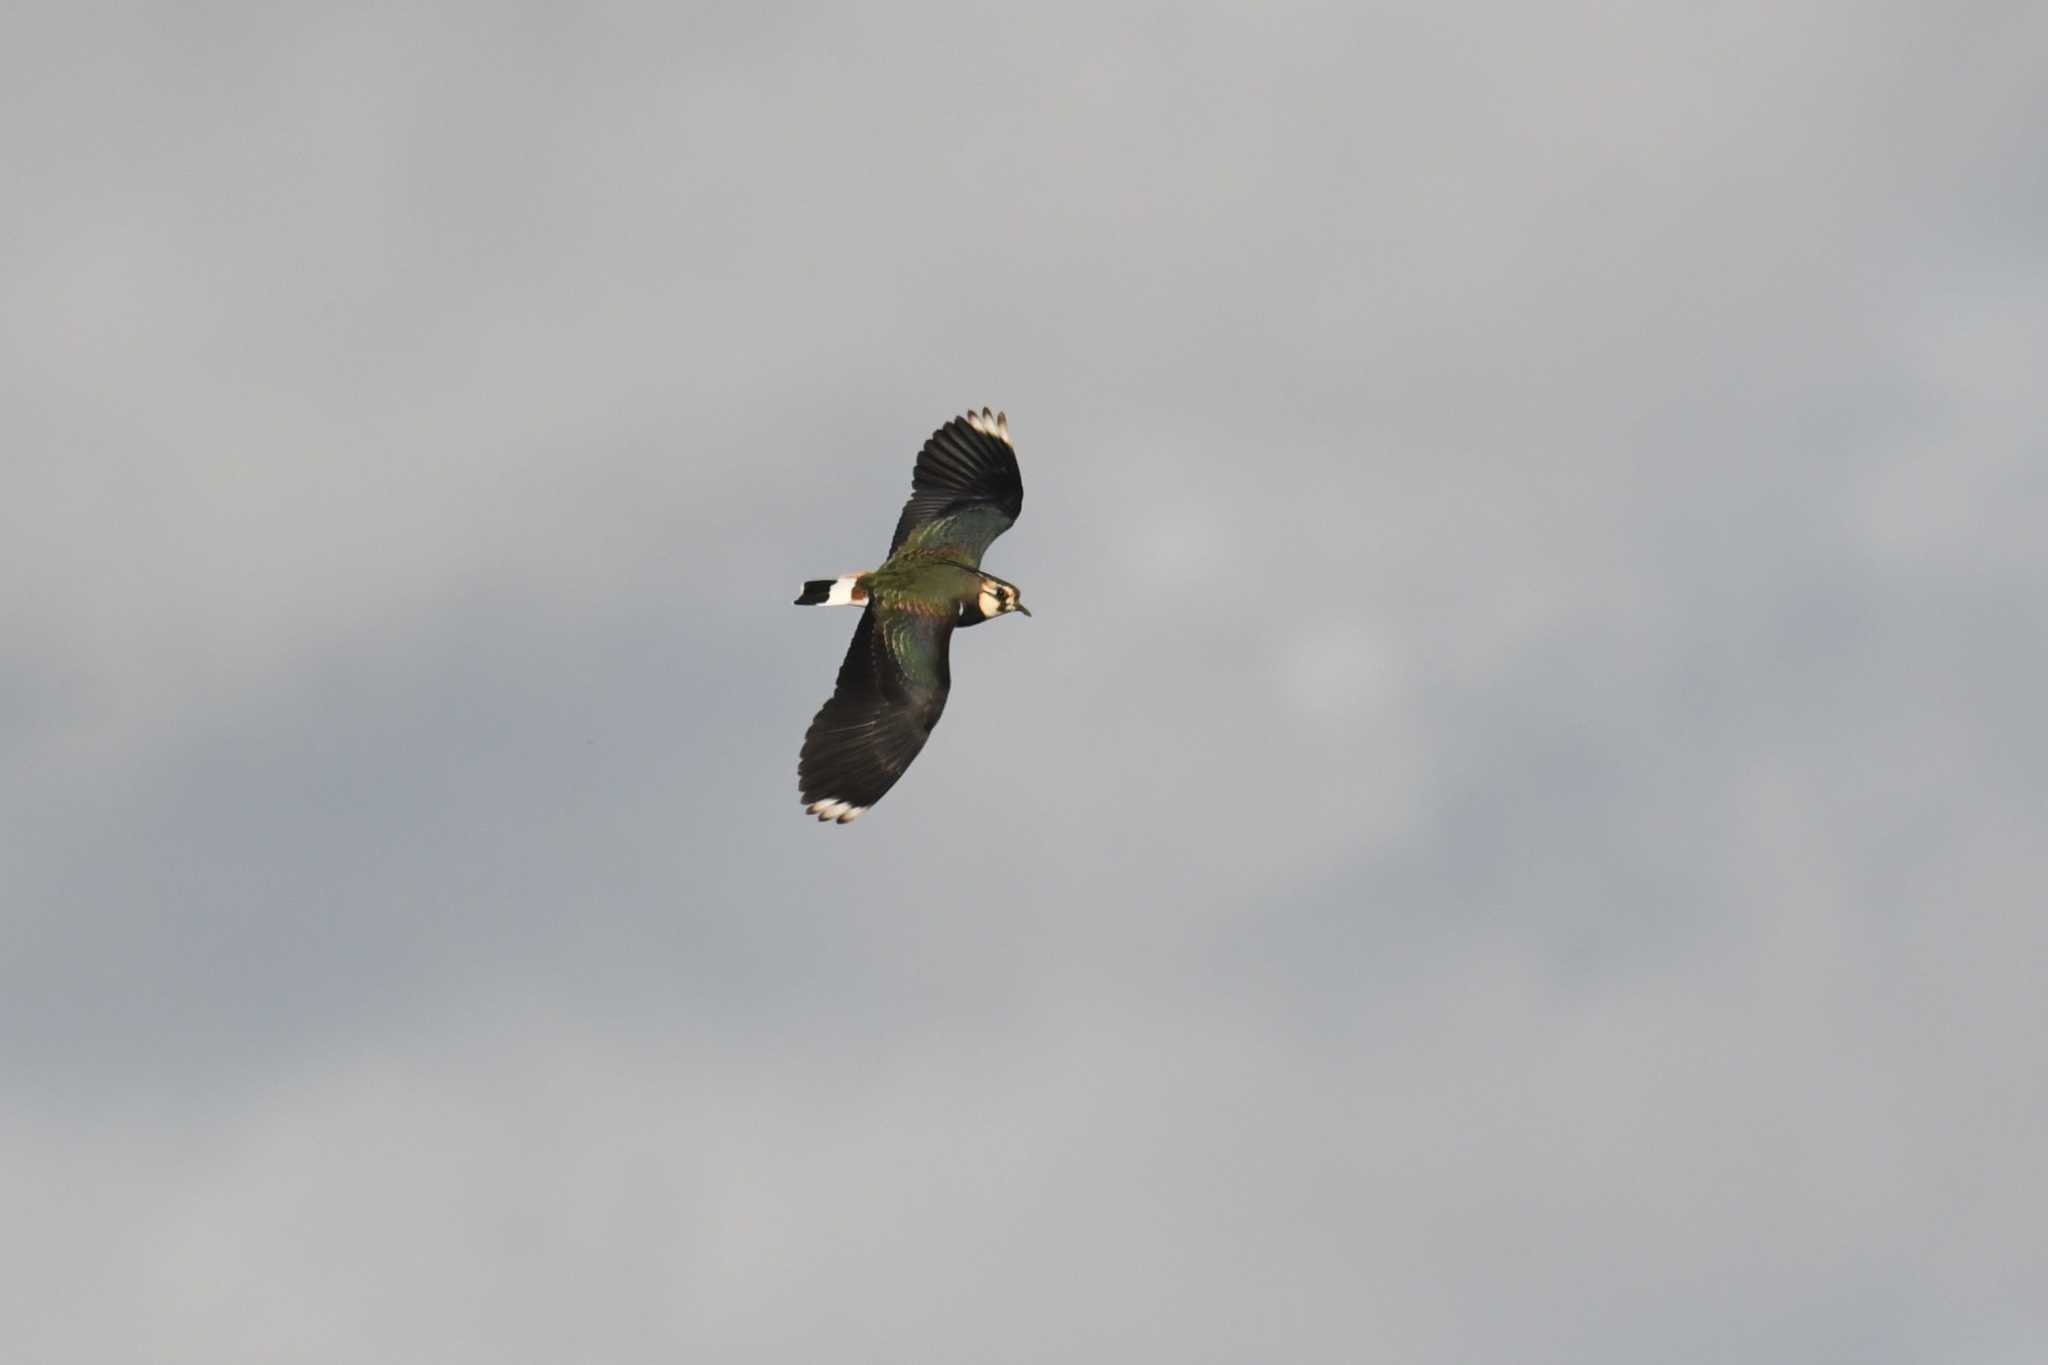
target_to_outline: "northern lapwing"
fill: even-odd
[[[796,605],[857,605],[864,609],[830,699],[819,710],[806,735],[799,761],[800,798],[821,822],[849,823],[878,802],[900,778],[923,747],[944,710],[950,686],[949,647],[953,631],[1013,612],[1029,615],[1014,585],[979,569],[983,552],[1019,517],[1024,493],[1005,415],[984,409],[950,421],[931,435],[916,458],[912,496],[902,510],[885,563],[874,570],[806,583]]]

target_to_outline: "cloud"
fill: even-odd
[[[1290,7],[1275,12],[597,11],[576,17],[223,14],[211,36],[51,11],[12,55],[4,148],[38,209],[6,226],[0,673],[0,924],[8,1354],[40,1359],[932,1358],[2017,1360],[2042,1332],[2038,958],[2043,651],[2035,635],[2038,279],[2038,18],[1812,4],[1679,13]],[[1007,407],[1026,469],[1026,514],[989,557],[1038,612],[958,638],[953,704],[911,778],[855,830],[800,819],[793,758],[851,622],[785,605],[801,580],[874,562],[923,432],[968,404]]]

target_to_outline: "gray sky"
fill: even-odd
[[[2048,11],[2022,3],[1208,7],[466,6],[339,9],[230,3],[36,10],[0,51],[0,360],[0,1357],[41,1362],[1103,1361],[2022,1362],[2048,1337],[2048,878],[2045,357],[2048,353]],[[909,779],[857,827],[821,830],[796,802],[794,755],[854,621],[787,605],[801,581],[875,561],[928,430],[983,402],[1008,409],[1028,487],[1024,519],[989,555],[1037,611],[960,637],[952,708]]]

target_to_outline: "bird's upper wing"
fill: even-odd
[[[849,821],[882,798],[915,759],[943,711],[950,685],[949,648],[953,620],[879,606],[871,602],[863,613],[839,672],[834,694],[818,712],[805,737],[798,768],[802,799],[821,820]]]
[[[1005,416],[984,409],[950,421],[931,435],[920,452],[913,472],[913,494],[902,511],[890,548],[891,555],[904,546],[940,551],[976,568],[989,544],[1015,522],[1021,510],[1024,491]]]

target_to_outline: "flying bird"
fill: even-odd
[[[1023,503],[1022,483],[1005,415],[984,409],[951,420],[932,434],[916,458],[910,497],[899,518],[885,563],[873,570],[806,582],[796,605],[850,605],[864,608],[831,697],[819,710],[805,737],[797,770],[802,801],[821,822],[849,823],[882,799],[922,749],[944,710],[950,686],[949,647],[953,631],[1013,612],[1029,615],[1015,585],[980,570],[980,559],[994,539],[1014,524]]]

